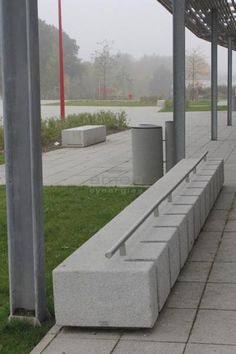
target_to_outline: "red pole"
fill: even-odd
[[[59,26],[59,56],[60,76],[60,106],[61,120],[64,120],[65,118],[65,103],[64,84],[64,70],[63,51],[63,41],[62,22],[62,17],[61,0],[58,0],[58,6]]]

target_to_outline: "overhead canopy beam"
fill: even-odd
[[[40,104],[39,55],[38,22],[37,0],[0,0],[0,21],[2,42],[4,123],[6,164],[7,213],[8,233],[9,263],[10,297],[10,318],[28,318],[36,324],[44,320],[47,314],[46,307],[44,272],[44,250],[42,208],[42,162],[40,124],[41,123]]]

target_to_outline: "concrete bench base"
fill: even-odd
[[[149,207],[155,204],[156,200],[172,188],[177,178],[181,178],[196,161],[192,160],[183,160],[119,214],[53,271],[54,297],[56,320],[57,324],[65,326],[97,327],[152,328],[180,272],[205,221],[207,216],[221,189],[224,181],[223,162],[214,160],[203,164],[197,169],[197,173],[191,176],[191,180],[173,194],[172,202],[168,202],[159,210],[160,214],[154,213],[148,218],[126,243],[127,255],[122,257],[118,252],[110,259],[106,258],[105,254],[140,218]]]
[[[97,269],[91,267],[83,270],[75,266],[79,258],[79,254],[75,252],[72,256],[75,262],[73,267],[66,262],[58,269],[54,273],[54,291],[56,310],[56,321],[58,325],[68,326],[89,327],[121,327],[133,328],[138,327],[149,328],[153,326],[158,316],[158,309],[157,278],[156,267],[154,262],[140,262],[124,261],[113,264],[109,271],[101,268],[97,264]]]
[[[90,126],[84,126],[67,129],[62,130],[62,145],[65,147],[84,147],[103,142],[106,140],[106,127],[103,125],[92,125]]]

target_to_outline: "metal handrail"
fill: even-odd
[[[172,194],[177,187],[178,187],[185,179],[188,184],[189,182],[189,176],[191,172],[196,173],[196,169],[199,164],[204,160],[205,161],[207,160],[207,156],[208,152],[207,150],[201,157],[195,165],[185,174],[181,180],[176,183],[174,187],[159,200],[150,208],[143,215],[120,239],[112,248],[105,253],[105,258],[111,258],[119,249],[120,255],[121,256],[126,256],[126,247],[125,243],[152,213],[155,212],[155,215],[158,216],[158,208],[161,203],[165,200],[168,199],[169,202],[173,201],[172,200]]]

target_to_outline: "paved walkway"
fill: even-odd
[[[107,142],[82,149],[67,148],[50,152],[43,155],[43,171],[44,185],[70,185],[123,186],[132,185],[131,139],[131,131],[121,133],[108,136]],[[233,153],[236,147],[236,127],[226,127],[226,112],[219,112],[219,140],[215,142],[210,141],[210,112],[200,112],[198,113],[187,113],[186,124],[186,144],[187,156],[198,156],[202,151],[209,150],[212,156],[224,157],[226,161],[226,171],[227,183],[231,177],[231,172],[228,173],[228,168],[236,170],[236,158]],[[129,117],[131,126],[138,123],[149,123],[161,125],[163,126],[166,120],[172,120],[172,114],[162,113],[158,113],[155,107],[147,107],[149,108],[136,109],[136,116],[133,111]],[[5,184],[5,177],[4,166],[0,166],[0,184]]]
[[[235,198],[236,186],[236,127],[226,127],[224,123],[226,118],[225,114],[221,114],[219,119],[220,129],[218,142],[209,142],[209,114],[188,114],[187,123],[187,156],[199,155],[202,151],[209,150],[211,156],[225,158],[225,186],[215,205],[175,286],[153,330],[92,330],[54,327],[39,345],[32,353],[55,354],[158,354],[236,354],[236,348],[236,202]],[[89,177],[83,182],[89,185],[89,179],[99,176],[98,184],[102,184],[104,174],[108,179],[106,185],[114,184],[116,178],[126,174],[130,178],[130,133],[126,132],[118,135],[111,136],[106,144],[101,145],[84,150],[78,150],[66,149],[44,155],[44,168],[45,184],[51,184],[83,183],[82,176]],[[74,173],[74,177],[66,175],[67,172],[63,164],[66,160],[67,169],[74,167],[79,174]],[[61,180],[60,174],[64,174]],[[57,173],[53,172],[56,167]]]

